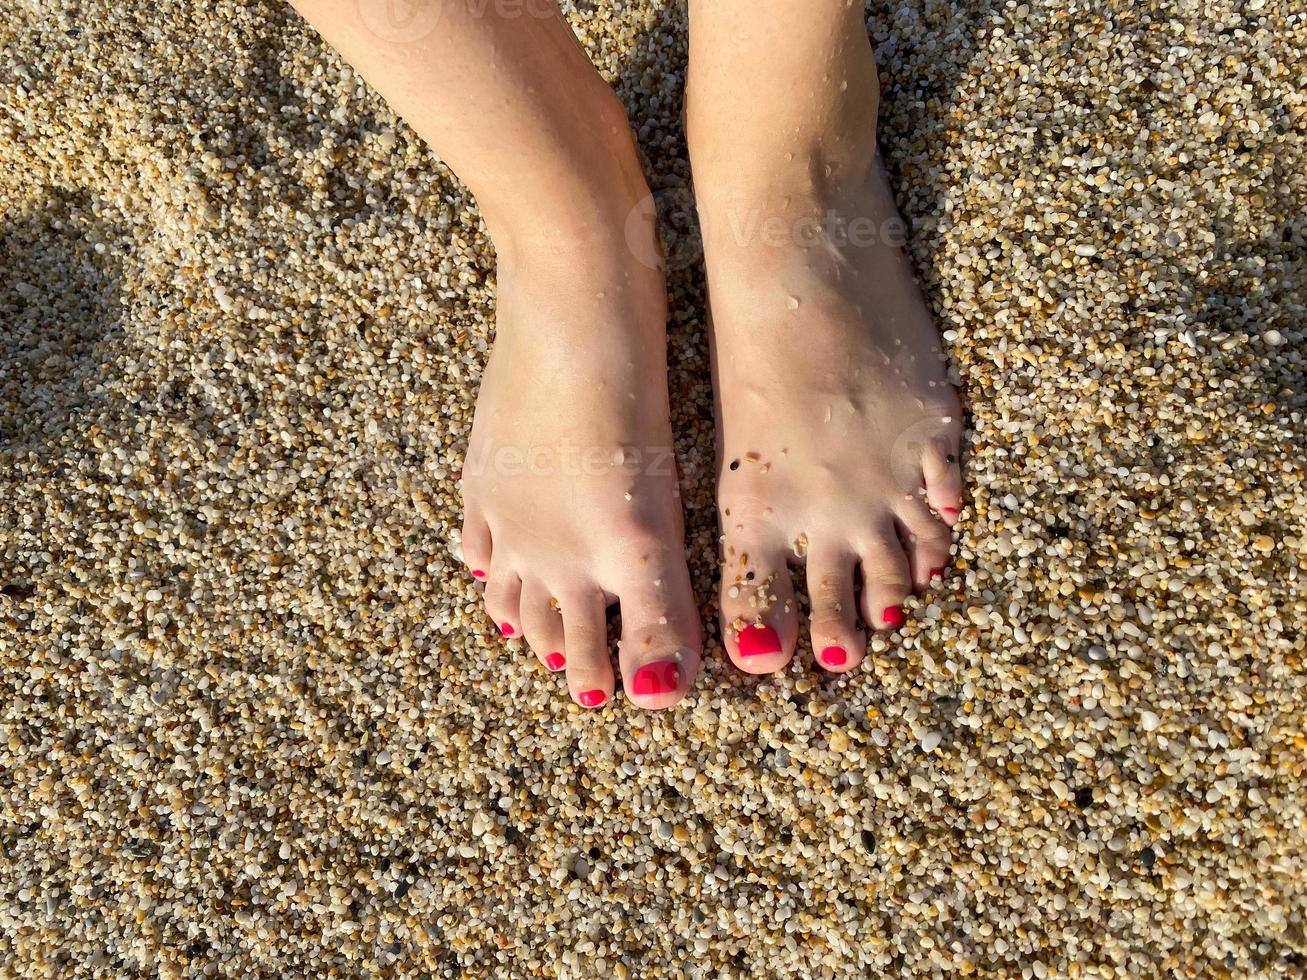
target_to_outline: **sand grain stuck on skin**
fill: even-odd
[[[655,717],[617,704],[585,714],[518,643],[499,640],[458,557],[458,473],[493,324],[493,255],[466,192],[363,83],[280,5],[2,1],[0,21],[0,957],[7,976],[946,977],[1300,976],[1307,951],[1304,808],[1307,489],[1304,485],[1304,241],[1307,20],[1292,2],[879,2],[867,10],[884,72],[884,151],[969,412],[968,505],[948,578],[852,677],[815,672],[809,650],[781,678],[743,678],[711,639],[705,675],[683,709]],[[689,176],[679,119],[687,33],[675,2],[570,3],[583,42],[628,103],[661,198],[683,203]],[[673,216],[672,393],[696,584],[711,625],[716,555],[703,288],[690,227]]]

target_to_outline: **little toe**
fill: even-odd
[[[949,526],[936,517],[924,503],[917,502],[906,506],[899,511],[901,535],[909,561],[914,589],[918,591],[927,590],[942,577],[949,563],[952,544],[952,534]]]
[[[488,578],[484,599],[488,614],[504,637],[511,639],[522,635],[522,630],[520,609],[522,582],[518,575],[511,571],[499,571]]]
[[[486,580],[491,566],[492,540],[489,527],[480,514],[469,508],[465,512],[461,535],[461,547],[463,559],[474,579],[481,581]]]
[[[907,620],[902,604],[910,592],[910,570],[908,561],[893,525],[887,520],[863,539],[860,553],[862,574],[861,606],[863,618],[868,627],[880,631],[889,631],[901,627]]]
[[[854,669],[862,661],[866,647],[865,633],[858,627],[855,585],[856,561],[852,556],[838,548],[817,544],[809,552],[807,567],[807,583],[811,606],[810,634],[815,658],[822,667],[833,672],[842,672]]]
[[[762,544],[752,550],[742,547],[731,548],[728,543],[721,584],[721,619],[724,643],[732,659],[741,670],[755,674],[771,673],[784,667],[791,660],[797,642],[798,620],[792,582],[785,556],[779,548],[766,549]]]
[[[524,583],[520,607],[524,636],[536,656],[549,671],[557,673],[565,669],[566,661],[563,621],[556,600],[541,580],[533,579]]]
[[[619,646],[619,659],[627,697],[640,707],[656,710],[670,707],[684,697],[698,673],[702,640],[700,618],[684,561],[668,559],[645,564],[616,590],[621,610],[622,634]]]
[[[609,651],[605,598],[598,589],[571,592],[560,596],[566,656],[566,672],[569,691],[574,701],[586,708],[597,708],[611,700],[614,688],[614,678]]]
[[[926,447],[921,462],[927,501],[932,509],[950,526],[956,523],[962,504],[962,478],[957,438],[950,435],[930,442]]]

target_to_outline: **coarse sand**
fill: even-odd
[[[693,571],[710,632],[705,671],[684,707],[654,716],[618,699],[598,713],[580,710],[520,643],[499,639],[459,558],[459,469],[493,324],[493,254],[469,196],[433,154],[282,4],[0,0],[0,974],[16,977],[1301,977],[1305,966],[1307,521],[1304,372],[1307,14],[1289,0],[872,2],[867,17],[883,69],[882,147],[968,411],[967,498],[952,571],[852,676],[825,676],[805,649],[782,677],[748,678],[731,667],[716,638],[712,426],[703,301],[680,119],[686,50],[685,8],[669,0],[565,3],[583,43],[626,100],[662,204],[672,262],[671,383]]]

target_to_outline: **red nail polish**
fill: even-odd
[[[512,637],[515,633],[514,627],[508,623],[504,623],[499,626],[504,637]]]
[[[748,657],[772,654],[780,652],[782,647],[778,634],[771,626],[754,625],[748,626],[741,631],[738,638],[738,647],[741,657]]]
[[[602,705],[606,700],[607,696],[604,691],[596,689],[581,692],[576,696],[579,703],[586,707],[593,708]]]
[[[847,661],[847,653],[842,647],[836,646],[830,646],[821,651],[820,658],[824,664],[833,667],[843,666]]]
[[[642,666],[636,673],[632,681],[631,688],[632,693],[637,696],[647,696],[674,693],[679,685],[680,673],[678,665],[669,661],[660,661]]]
[[[473,577],[479,580],[482,580],[486,578],[486,572],[482,570],[478,569],[473,569],[471,573]]]
[[[554,652],[548,655],[545,659],[545,663],[549,670],[556,672],[561,670],[565,667],[566,661],[562,653]]]
[[[959,508],[953,507],[943,507],[939,509],[944,515],[954,516],[959,513]]]
[[[940,567],[930,569],[928,579],[931,580],[942,577],[944,572],[944,568]]]
[[[891,606],[885,608],[882,614],[883,622],[887,625],[897,628],[903,626],[906,621],[906,615],[900,606]]]

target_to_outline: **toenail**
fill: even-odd
[[[820,657],[823,663],[829,666],[835,667],[842,666],[847,662],[847,653],[842,647],[836,646],[831,646],[826,648],[821,652]]]
[[[741,631],[738,638],[738,647],[741,657],[762,656],[781,652],[782,646],[777,632],[772,627],[754,624],[748,626]]]
[[[906,616],[902,608],[898,606],[891,606],[884,609],[882,615],[884,623],[895,628],[900,627],[906,622]]]
[[[480,580],[486,578],[486,572],[482,570],[478,569],[473,569],[471,573],[473,577]]]
[[[678,665],[670,661],[660,661],[640,667],[633,679],[631,687],[632,693],[637,696],[647,696],[674,693],[679,685],[680,673]]]
[[[955,507],[941,507],[941,513],[952,516],[959,514],[959,509]]]
[[[931,580],[942,577],[945,569],[942,567],[931,568],[929,574],[928,579]]]
[[[545,659],[546,666],[552,671],[558,672],[564,668],[566,663],[565,658],[561,653],[553,652],[548,655]]]
[[[502,634],[507,637],[512,637],[515,633],[514,627],[508,623],[502,623],[500,627]]]
[[[577,699],[583,706],[592,708],[597,707],[603,704],[607,697],[604,691],[596,689],[581,692],[577,695]]]

